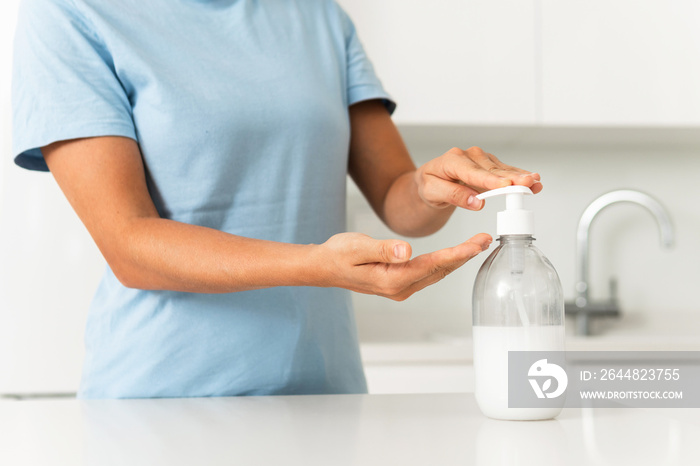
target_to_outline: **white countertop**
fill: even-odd
[[[652,315],[628,314],[618,319],[599,319],[594,322],[597,328],[594,335],[582,337],[573,335],[573,322],[569,319],[566,323],[567,333],[565,341],[567,351],[700,351],[700,313],[659,313]],[[419,327],[405,326],[398,329],[391,337],[383,341],[378,340],[362,341],[361,346],[362,358],[365,365],[408,364],[452,364],[471,365],[473,358],[473,341],[470,335],[452,335],[447,332],[422,332]],[[391,328],[385,320],[384,327]]]
[[[352,395],[139,400],[48,400],[0,402],[0,465],[127,465],[131,466],[228,465],[441,465],[605,465],[690,465],[700,463],[700,409],[567,409],[554,421],[522,422],[489,420],[480,414],[472,394],[441,394],[437,395]]]
[[[469,337],[449,339],[440,339],[436,338],[431,340],[399,342],[366,342],[361,344],[362,359],[365,365],[398,363],[407,364],[441,363],[471,365],[473,361],[473,340]],[[567,351],[700,351],[700,335],[691,337],[679,336],[621,336],[615,335],[614,338],[574,337],[566,336],[565,345]]]

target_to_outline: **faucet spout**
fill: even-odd
[[[605,194],[594,200],[585,210],[580,219],[577,232],[577,271],[575,288],[577,293],[574,306],[570,306],[571,312],[576,312],[577,324],[577,334],[588,334],[588,320],[587,309],[594,311],[589,302],[589,235],[592,222],[599,213],[610,205],[622,202],[634,203],[646,208],[655,218],[659,226],[662,247],[671,248],[675,241],[674,229],[668,213],[664,207],[655,199],[649,195],[639,191],[631,190],[617,190]],[[611,296],[607,315],[616,315],[618,311],[615,296]]]

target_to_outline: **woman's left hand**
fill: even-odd
[[[535,193],[541,192],[542,188],[539,174],[530,172],[504,164],[493,155],[485,152],[480,147],[472,147],[466,150],[454,148],[417,169],[414,176],[420,198],[428,205],[438,209],[455,206],[471,210],[480,210],[485,202],[474,197],[479,193],[490,190],[512,185],[520,185],[529,187]]]

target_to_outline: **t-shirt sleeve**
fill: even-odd
[[[24,0],[20,7],[14,45],[12,89],[13,123],[13,152],[16,164],[27,169],[49,171],[39,148],[53,142],[84,137],[107,136],[122,136],[136,139],[129,99],[117,76],[109,51],[85,18],[70,0]]]
[[[374,70],[374,68],[365,51],[363,46],[360,41],[355,27],[352,21],[346,13],[338,6],[343,24],[346,42],[348,85],[347,83],[348,106],[361,101],[373,99],[381,99],[391,115],[395,111],[396,104],[383,87]]]

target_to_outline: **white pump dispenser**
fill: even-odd
[[[534,212],[524,209],[524,196],[533,194],[531,190],[525,186],[513,185],[502,188],[495,189],[480,194],[475,197],[481,200],[492,197],[502,195],[506,195],[506,210],[497,213],[497,235],[534,235]]]
[[[511,407],[508,400],[508,351],[564,351],[564,304],[561,284],[553,266],[533,244],[534,213],[524,209],[524,196],[533,194],[529,188],[522,186],[509,186],[480,194],[476,198],[483,199],[501,195],[506,195],[506,210],[497,213],[497,229],[499,245],[485,261],[476,277],[472,298],[475,386],[477,404],[485,415],[499,419],[524,420],[548,419],[557,416],[561,410],[560,400],[549,406],[537,408]]]

